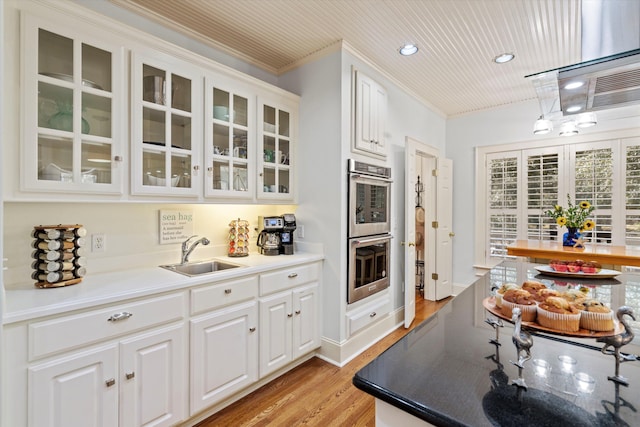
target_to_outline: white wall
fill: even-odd
[[[470,285],[476,278],[473,267],[474,263],[474,246],[475,220],[474,207],[476,166],[475,161],[475,147],[513,143],[526,144],[530,141],[536,141],[559,138],[556,131],[543,136],[534,136],[532,132],[534,122],[540,116],[538,100],[515,104],[452,119],[447,120],[446,157],[453,159],[454,175],[453,230],[456,234],[454,241],[454,283],[462,285]],[[607,132],[620,129],[638,128],[640,124],[640,106],[598,112],[598,123],[595,127],[581,130],[581,135],[602,134],[605,140]],[[562,139],[568,141],[573,137],[566,137]]]

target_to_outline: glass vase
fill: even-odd
[[[577,240],[581,238],[583,236],[582,235],[576,227],[567,227],[568,231],[564,233],[563,238],[563,246],[573,246],[576,244]]]

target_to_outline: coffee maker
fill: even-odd
[[[296,220],[294,214],[285,214],[281,216],[273,216],[265,217],[260,221],[262,228],[258,236],[257,243],[261,254],[266,255],[279,255],[281,254],[290,255],[294,253],[293,233],[296,228]]]
[[[281,243],[280,234],[283,229],[283,218],[278,216],[271,216],[267,217],[264,217],[261,224],[262,228],[258,236],[257,243],[261,254],[266,255],[279,255]]]
[[[294,246],[293,235],[296,228],[296,220],[294,214],[285,214],[282,216],[283,220],[283,228],[280,234],[280,238],[281,242],[280,247],[280,254],[291,255],[294,253]]]

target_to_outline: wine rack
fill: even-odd
[[[31,236],[35,239],[32,245],[35,249],[32,254],[33,261],[32,266],[33,270],[32,279],[36,280],[35,287],[42,288],[62,287],[80,283],[86,272],[86,260],[82,255],[85,244],[86,229],[81,224],[69,225],[57,224],[59,225],[43,225],[35,226]]]

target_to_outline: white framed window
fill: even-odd
[[[569,142],[559,139],[527,144],[520,143],[488,147],[479,147],[476,151],[478,182],[476,189],[476,266],[492,266],[506,258],[506,247],[518,240],[540,240],[559,241],[566,230],[556,225],[553,219],[545,215],[545,211],[557,204],[567,207],[567,193],[575,204],[587,199],[595,208],[591,217],[597,225],[594,229],[584,233],[586,242],[607,245],[640,245],[640,136],[601,139],[591,135],[589,139],[575,139]]]

